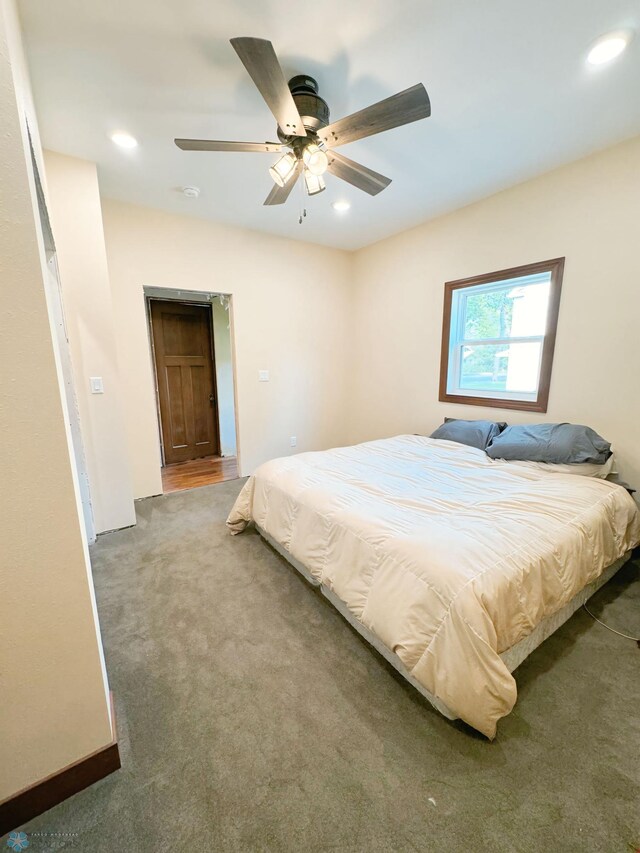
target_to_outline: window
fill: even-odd
[[[439,400],[529,411],[546,412],[547,406],[560,297],[564,257],[445,284],[442,353]]]

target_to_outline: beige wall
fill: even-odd
[[[637,427],[640,420],[638,325],[640,314],[640,139],[636,139],[526,183],[358,252],[355,261],[355,350],[349,393],[352,441],[406,432],[430,433],[446,416],[503,419],[513,422],[569,421],[591,425],[613,443],[620,472],[640,486],[640,446]],[[445,281],[566,255],[565,271],[548,413],[539,415],[437,402],[444,285]]]
[[[24,114],[29,102],[28,81],[21,76],[20,39],[13,4],[1,0],[0,13],[0,233],[0,432],[10,447],[3,461],[0,525],[0,600],[2,604],[0,638],[0,800],[106,745],[111,739],[110,717],[86,546],[81,523],[77,481],[71,461],[69,433],[46,302],[44,249],[36,222],[33,178],[27,153]]]
[[[161,492],[159,441],[154,388],[143,292],[143,286],[230,293],[232,297],[239,430],[238,447],[242,474],[248,474],[263,460],[309,449],[323,449],[343,441],[346,434],[345,396],[351,317],[350,288],[351,256],[342,252],[104,199],[103,215],[130,455],[136,498]],[[270,382],[258,382],[258,370],[270,370]],[[297,436],[297,450],[290,449],[290,436]]]
[[[56,249],[71,356],[89,479],[96,533],[135,524],[132,483],[121,400],[121,390],[115,340],[113,311],[107,265],[96,165],[90,162],[47,151],[44,155],[48,207]],[[103,377],[104,394],[90,393],[91,376]]]

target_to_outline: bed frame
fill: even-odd
[[[385,646],[379,638],[358,620],[339,597],[313,577],[305,566],[294,558],[287,550],[256,524],[256,529],[263,539],[291,565],[313,586],[320,587],[320,591],[351,626],[360,634],[423,696],[446,718],[453,720],[458,719],[442,701],[427,690],[411,675],[397,655]],[[632,552],[628,552],[603,571],[599,577],[580,590],[565,606],[555,613],[547,617],[526,637],[499,655],[511,673],[546,639],[562,625],[630,559]]]

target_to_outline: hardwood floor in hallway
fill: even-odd
[[[168,465],[162,468],[163,493],[167,493],[224,482],[230,480],[237,479],[238,475],[236,457],[224,457],[211,456]]]

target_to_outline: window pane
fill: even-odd
[[[463,391],[536,393],[538,388],[540,361],[542,341],[518,343],[506,345],[490,345],[486,344],[466,346],[461,347],[459,389]]]
[[[465,311],[463,335],[465,340],[541,335],[545,333],[547,311],[550,288],[550,280],[528,284],[523,277],[520,285],[517,278],[503,288],[486,290],[480,286],[475,294],[471,287],[465,297]]]

